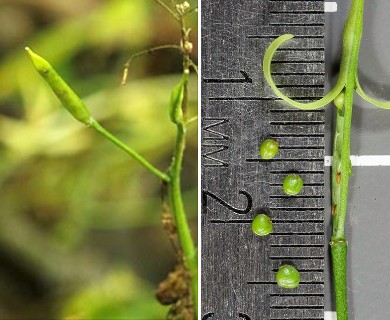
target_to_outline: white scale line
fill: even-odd
[[[366,167],[379,166],[390,166],[390,155],[364,155],[360,156],[356,155],[351,155],[350,157],[352,165],[353,166],[357,167],[358,166]],[[332,156],[325,156],[324,163],[325,166],[331,166],[332,164]]]
[[[337,320],[336,313],[337,312],[329,311],[325,311],[324,314],[324,320]]]
[[[337,12],[337,2],[324,2],[324,11],[327,12]]]

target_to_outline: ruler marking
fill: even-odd
[[[324,232],[313,232],[309,231],[305,232],[296,232],[296,233],[289,231],[291,232],[272,232],[273,235],[287,235],[291,236],[296,235],[324,235]]]
[[[325,148],[322,146],[286,146],[280,145],[279,148],[279,150],[296,150],[294,149],[301,150],[322,150]]]
[[[280,88],[322,88],[325,87],[321,84],[317,85],[318,84],[278,84],[276,85]]]
[[[249,100],[258,101],[282,101],[282,99],[281,98],[273,97],[258,97],[252,96],[254,97],[247,96],[249,97],[209,97],[208,99],[211,101],[251,101]],[[298,96],[296,97],[291,97],[297,100],[301,100],[308,101],[312,100],[317,99],[320,97],[318,96],[312,96],[306,97]],[[293,109],[288,110],[291,112]]]
[[[304,2],[323,2],[323,0],[307,0]],[[270,2],[284,2],[287,0],[267,0]],[[300,3],[303,1],[297,0],[293,0],[289,1],[289,3]]]
[[[284,11],[281,10],[277,11],[269,11],[270,14],[304,14],[313,14],[322,15],[324,11],[323,10],[319,11],[316,10],[310,11],[305,10],[307,11],[301,10],[303,11],[296,11],[286,10]]]
[[[338,8],[337,2],[324,2],[324,12],[328,12],[329,13],[333,12],[337,12]]]
[[[279,34],[275,35],[247,35],[246,37],[250,39],[268,39],[277,38],[281,35]],[[304,38],[302,39],[324,39],[324,36],[322,35],[294,35],[294,38],[300,39]]]
[[[280,48],[276,49],[280,52],[283,51],[295,51],[299,52],[301,51],[305,52],[310,51],[325,51],[325,48],[316,47],[304,48],[286,47],[282,48]]]
[[[326,185],[323,183],[306,183],[303,185],[308,186],[315,186],[322,187]],[[283,186],[283,183],[269,183],[269,186]]]
[[[284,76],[297,75],[297,76],[304,75],[325,75],[325,73],[323,72],[306,72],[308,73],[300,72],[272,72],[272,75],[280,76]],[[312,110],[309,112],[317,112],[320,110]],[[309,111],[305,110],[303,110],[307,112]],[[299,111],[298,109],[297,111]]]
[[[281,247],[294,248],[315,248],[324,247],[324,245],[310,244],[304,245],[303,243],[302,245],[296,244],[270,244],[270,247],[283,248]],[[300,271],[302,271],[301,269]]]
[[[324,198],[324,195],[269,195],[269,198],[274,199],[320,199]]]
[[[216,224],[225,223],[230,223],[235,224],[240,223],[247,224],[252,223],[253,219],[236,219],[224,220],[216,219],[212,219],[207,222]]]
[[[282,256],[284,257],[278,256],[270,256],[269,259],[272,260],[287,260],[285,259],[292,260],[306,260],[313,259],[313,257],[311,256],[306,257],[298,256]],[[313,283],[312,281],[312,284],[322,284],[325,282],[317,283]],[[316,258],[319,258],[317,255]]]
[[[285,119],[281,119],[279,120],[271,120],[268,122],[272,125],[284,125],[288,126],[295,125],[300,125],[311,126],[318,129],[319,125],[323,125],[326,123],[321,119],[304,120],[294,119],[289,119],[291,120]],[[297,113],[293,111],[291,111],[286,115],[291,117],[290,118],[295,115],[296,116],[308,116],[307,114],[303,113]],[[285,115],[279,113],[275,116],[278,116],[285,117]]]
[[[324,272],[324,268],[320,269],[299,269],[300,272]],[[273,268],[275,269],[271,269],[271,271],[276,272],[280,269],[278,268]]]
[[[322,162],[325,160],[321,159],[311,159],[299,158],[295,159],[291,158],[276,158],[268,160],[253,158],[247,158],[249,159],[245,159],[245,161],[250,162],[258,162],[263,163],[261,162],[268,163],[277,162],[284,161],[282,162],[289,161],[293,162],[296,161],[303,161],[318,162]]]
[[[270,293],[270,296],[273,297],[292,297],[301,296],[314,297],[312,296],[319,297],[324,297],[324,294],[322,293]]]
[[[306,26],[304,27],[311,26],[324,26],[324,23],[292,23],[284,22],[286,23],[274,22],[276,23],[270,22],[269,25],[276,26]]]
[[[269,306],[273,309],[305,309],[323,309],[323,306],[307,306],[289,305],[288,304],[284,306]]]
[[[287,173],[294,174],[292,173],[301,174],[323,174],[324,172],[324,170],[271,170],[270,173],[272,174],[283,173]]]
[[[308,137],[323,137],[324,135],[324,133],[307,133],[309,134],[301,133],[296,133],[298,134],[290,133],[270,133],[270,136],[273,137]]]
[[[277,285],[277,282],[275,281],[247,281],[246,283],[249,285],[266,285],[268,284],[273,285]],[[324,284],[324,282],[314,281],[302,281],[298,284],[301,285],[307,285]]]
[[[287,109],[283,108],[285,109],[271,109],[270,112],[273,113],[302,113],[307,114],[308,111],[306,110],[301,110]],[[323,110],[317,109],[318,110],[313,110],[309,112],[311,113],[323,113]]]
[[[324,61],[320,60],[274,60],[273,59],[272,64],[306,64],[310,62],[311,63],[321,63]]]
[[[325,311],[324,314],[324,320],[337,320],[337,317],[336,312],[330,311]]]
[[[296,220],[282,219],[272,219],[272,222],[276,224],[281,223],[318,223],[318,221],[322,221],[323,219],[323,217],[322,217],[318,219]]]
[[[259,55],[271,40],[287,32],[298,35],[281,52],[273,62],[275,70],[272,74],[279,86],[285,90],[291,98],[304,102],[321,99],[324,86],[320,83],[325,81],[324,59],[323,0],[313,1],[261,0],[247,0],[242,3],[242,8],[236,12],[232,2],[222,2],[217,6],[210,0],[204,0],[206,7],[215,10],[203,16],[202,26],[206,32],[202,44],[203,61],[211,77],[206,82],[222,82],[215,86],[202,82],[203,92],[202,97],[206,104],[203,114],[221,115],[228,114],[231,118],[229,148],[241,147],[242,139],[251,143],[257,138],[250,134],[251,130],[238,125],[250,119],[249,124],[253,123],[257,137],[271,136],[279,139],[280,152],[277,158],[271,161],[270,166],[260,165],[262,159],[256,158],[256,153],[240,159],[235,165],[223,170],[207,170],[207,177],[203,181],[209,189],[223,187],[225,183],[240,185],[254,167],[266,180],[247,182],[252,192],[259,184],[267,186],[268,182],[280,182],[283,175],[289,172],[301,174],[307,182],[301,196],[287,197],[276,189],[252,195],[257,206],[266,206],[276,227],[265,244],[268,249],[264,254],[260,252],[243,258],[236,248],[236,242],[225,240],[240,237],[245,233],[245,246],[257,245],[256,239],[250,231],[250,226],[254,212],[240,216],[234,215],[202,216],[202,240],[206,241],[206,252],[210,252],[212,256],[202,258],[202,265],[207,269],[204,280],[207,285],[202,287],[202,309],[213,313],[216,318],[224,319],[229,315],[238,315],[240,311],[251,316],[258,315],[274,319],[320,319],[320,314],[323,309],[324,283],[319,273],[323,272],[324,231],[323,222],[324,212],[323,181],[324,132],[323,110],[308,112],[292,113],[295,109],[288,107],[279,97],[261,96],[264,92],[251,94],[249,86],[228,83],[244,80],[238,77],[230,79],[226,70],[237,70],[242,66],[248,70],[256,63],[251,50],[255,48]],[[274,268],[288,262],[294,264],[302,273],[306,272],[299,287],[293,293],[277,286],[275,279],[265,280]],[[222,254],[228,254],[238,269],[238,274],[218,263]],[[260,22],[258,18],[250,14],[255,6],[267,10],[268,18]],[[261,279],[255,288],[246,287],[246,282],[241,280],[244,274]],[[256,291],[261,290],[261,285],[265,287],[266,303],[261,304]],[[260,272],[253,273],[252,261],[261,261]],[[216,263],[218,264],[218,274],[226,273],[227,279],[215,277]],[[261,80],[258,76],[252,79],[255,85],[264,88]],[[218,250],[223,242],[229,250],[223,253]],[[295,300],[277,299],[286,293]],[[238,40],[230,45],[231,36]],[[231,13],[238,16],[230,21]],[[249,39],[264,39],[267,41],[253,41]],[[277,298],[274,304],[269,296]],[[223,196],[228,198],[228,193],[224,190]],[[287,61],[287,56],[292,56],[292,60]],[[225,101],[228,109],[222,107]],[[226,284],[226,279],[234,280]],[[311,72],[302,72],[305,68]],[[257,281],[248,281],[253,285]],[[248,106],[248,114],[244,113]]]

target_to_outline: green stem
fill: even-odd
[[[176,143],[171,166],[169,171],[170,181],[168,184],[168,190],[173,213],[174,213],[179,239],[184,257],[184,263],[190,273],[193,304],[195,316],[197,311],[198,282],[197,265],[197,256],[184,208],[181,189],[181,173],[183,157],[185,147],[186,129],[183,123],[179,123],[177,126],[177,134]]]
[[[153,0],[156,2],[161,6],[168,12],[177,20],[179,21],[180,19],[178,15],[163,1],[161,0]]]
[[[151,164],[144,158],[139,154],[124,143],[104,128],[95,120],[91,120],[90,126],[92,127],[116,145],[125,152],[132,157],[148,170],[163,181],[168,182],[170,181],[170,177],[166,174],[162,172]]]
[[[353,0],[348,18],[345,25],[343,36],[343,53],[340,73],[346,74],[346,82],[344,92],[344,104],[342,109],[337,109],[334,142],[332,173],[332,206],[333,228],[331,242],[331,248],[336,298],[336,308],[338,320],[348,320],[347,292],[346,274],[347,256],[347,243],[345,239],[345,221],[347,210],[349,180],[351,173],[350,150],[350,143],[352,112],[354,92],[356,87],[356,78],[361,36],[362,34],[364,0]]]
[[[344,239],[338,242],[332,240],[331,245],[332,265],[334,280],[334,285],[336,306],[337,316],[337,320],[348,320],[348,312],[347,289],[347,243]]]
[[[180,46],[176,45],[162,45],[146,49],[138,52],[130,56],[129,58],[126,62],[124,66],[123,74],[121,83],[122,85],[126,84],[129,69],[132,62],[135,58],[142,56],[146,54],[151,54],[157,51],[169,49],[179,50],[181,53],[182,49]]]
[[[183,97],[181,105],[183,117],[178,121],[174,121],[177,129],[176,142],[171,165],[168,171],[170,181],[168,184],[168,190],[173,214],[175,218],[179,239],[184,258],[184,263],[189,273],[191,290],[191,295],[193,303],[194,319],[197,319],[198,299],[198,263],[197,255],[193,239],[191,234],[183,204],[181,188],[181,172],[186,140],[186,120],[188,105],[188,77],[185,76],[183,86]],[[181,30],[181,44],[183,55],[183,74],[189,74],[189,69],[191,62],[190,56],[192,48],[190,44],[189,35],[190,29],[186,28],[184,15],[180,14],[179,19]]]

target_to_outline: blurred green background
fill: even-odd
[[[169,121],[167,109],[171,90],[180,78],[181,58],[179,53],[169,50],[147,55],[135,60],[131,67],[127,85],[120,86],[123,65],[132,53],[161,44],[178,44],[180,33],[177,23],[152,0],[1,0],[0,5],[0,302],[0,319],[164,319],[168,308],[158,304],[154,296],[156,286],[175,265],[174,253],[161,226],[160,181],[95,132],[78,123],[62,108],[54,95],[34,70],[23,49],[27,45],[50,61],[86,102],[93,115],[107,128],[137,150],[151,162],[163,170],[168,167],[174,141],[175,128]],[[185,205],[196,237],[197,209],[197,125],[190,124],[183,174],[183,184]],[[189,116],[197,115],[197,78],[191,79]],[[197,60],[197,13],[192,13],[188,18],[194,44],[193,59]],[[189,1],[193,7],[197,1]]]

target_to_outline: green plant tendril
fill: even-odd
[[[356,78],[356,92],[366,101],[380,108],[386,109],[390,109],[390,101],[380,101],[370,97],[365,93],[360,85],[360,84],[357,77]]]
[[[273,41],[266,50],[263,61],[263,70],[265,78],[267,82],[277,96],[286,102],[295,107],[304,110],[312,110],[317,109],[323,107],[333,101],[337,96],[343,89],[345,85],[346,80],[345,75],[341,75],[338,81],[334,87],[326,96],[319,100],[313,102],[303,103],[298,102],[293,100],[289,98],[280,91],[275,84],[272,77],[271,72],[271,64],[274,54],[278,48],[286,42],[294,37],[293,35],[289,34],[284,34]]]

